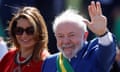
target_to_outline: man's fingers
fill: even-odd
[[[92,1],[90,6],[91,6],[92,15],[95,16],[97,11],[96,10],[96,6],[94,1]]]
[[[95,16],[99,16],[102,15],[102,9],[100,4],[101,3],[97,1],[96,3],[93,1],[91,1],[91,3],[88,7],[89,17],[90,15],[91,21]]]
[[[98,15],[102,15],[102,11],[101,7],[100,2],[97,1],[96,3],[96,7],[97,13]]]
[[[88,8],[88,10],[90,18],[92,18],[94,16],[92,10],[91,9],[91,5],[89,5]]]
[[[89,6],[88,5],[88,10],[90,18],[92,19],[96,14],[94,13],[96,13],[95,2],[93,0]]]

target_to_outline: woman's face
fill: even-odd
[[[29,49],[34,48],[34,46],[36,42],[33,37],[34,37],[34,29],[30,22],[26,19],[24,18],[19,18],[21,19],[17,20],[17,24],[15,29],[15,33],[17,41],[21,48],[24,48]]]

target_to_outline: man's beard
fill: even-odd
[[[61,53],[62,51],[63,56],[68,59],[70,59],[75,56],[76,56],[78,52],[82,49],[84,41],[82,40],[80,44],[76,46],[72,45],[74,44],[66,45],[65,44],[60,47],[62,48],[58,47],[58,49]],[[72,54],[68,56],[65,54],[64,49],[64,48],[68,48],[73,46],[74,47],[75,47],[73,52],[72,50]]]

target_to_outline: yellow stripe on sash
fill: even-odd
[[[60,57],[59,64],[62,72],[67,72],[63,64],[62,54],[60,54]]]

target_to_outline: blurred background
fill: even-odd
[[[56,16],[58,15],[66,9],[70,7],[76,9],[80,11],[80,15],[81,13],[84,17],[89,19],[88,12],[87,8],[90,3],[91,0],[0,0],[0,36],[4,38],[6,40],[10,39],[9,38],[9,34],[8,36],[6,28],[8,27],[9,22],[11,19],[13,15],[20,7],[27,6],[34,6],[38,8],[43,16],[46,22],[48,30],[49,38],[49,44],[48,42],[49,51],[52,53],[54,53],[58,51],[56,46],[56,42],[52,29],[52,23],[55,17]],[[117,39],[118,45],[120,45],[120,35],[119,37],[120,33],[120,0],[93,0],[96,1],[100,1],[102,6],[103,13],[108,19],[108,26],[109,30],[115,34]],[[94,37],[95,37],[93,33],[90,30],[89,33],[88,41]]]

